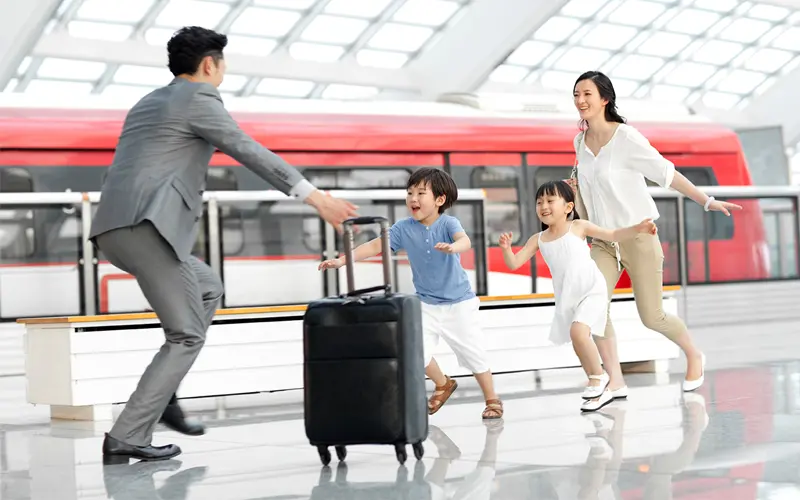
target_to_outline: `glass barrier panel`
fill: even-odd
[[[220,236],[222,248],[222,270],[225,286],[224,307],[242,307],[305,303],[323,296],[322,277],[318,269],[321,252],[320,220],[315,210],[308,205],[291,200],[282,201],[220,202]]]
[[[705,212],[702,207],[690,200],[685,201],[688,280],[690,284],[754,281],[797,277],[797,216],[796,197],[765,197],[760,198],[730,198],[723,200],[743,206],[743,210],[733,212],[731,218],[720,212]]]
[[[23,317],[81,315],[84,309],[81,281],[82,225],[80,208],[70,205],[61,206],[27,205],[5,205],[0,208],[0,318],[8,320]]]
[[[96,248],[96,258],[98,262],[96,269],[97,293],[97,308],[98,314],[117,314],[147,312],[152,311],[149,303],[146,299],[134,277],[111,263],[100,248]],[[197,238],[191,254],[203,261],[208,262],[208,250],[206,242],[208,209],[204,206],[204,215],[198,223]],[[96,213],[97,205],[92,205],[92,216]]]
[[[674,198],[667,199],[655,199],[656,204],[660,217],[655,221],[658,231],[658,235],[664,256],[663,269],[663,284],[666,286],[680,284],[680,274],[681,276],[678,231],[679,231],[678,208],[678,200]]]

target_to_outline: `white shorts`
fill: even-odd
[[[469,370],[474,374],[487,372],[489,368],[487,355],[483,345],[484,339],[478,316],[480,301],[478,297],[452,304],[446,304],[434,305],[422,303],[422,318],[425,367],[429,364],[433,356],[433,351],[438,344],[440,338],[444,339],[457,358],[459,365]]]

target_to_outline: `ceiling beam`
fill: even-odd
[[[430,99],[447,92],[468,92],[476,90],[503,60],[553,15],[559,12],[568,0],[474,0],[454,24],[446,29],[439,40],[409,65],[409,69],[421,79],[419,83],[423,98]]]
[[[418,91],[418,85],[407,69],[389,69],[360,66],[356,61],[342,61],[330,63],[295,60],[286,53],[277,52],[265,57],[228,53],[225,56],[229,73],[264,78],[276,78],[313,81],[324,83],[339,83],[369,86],[399,90]],[[112,41],[100,41],[72,37],[63,32],[49,34],[41,38],[32,51],[35,56],[97,61],[111,63],[158,67],[167,71],[167,53],[165,47],[151,45],[142,40]]]
[[[16,0],[4,2],[0,12],[0,49],[0,92],[5,89],[9,81],[15,77],[18,67],[29,53],[44,29],[57,10],[61,0]]]

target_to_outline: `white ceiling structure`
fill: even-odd
[[[663,102],[666,107],[679,104],[735,126],[783,125],[787,146],[800,142],[800,121],[794,112],[793,91],[800,86],[800,0],[179,0],[14,0],[0,5],[0,87],[4,92],[46,96],[96,94],[126,98],[137,97],[172,79],[166,68],[166,40],[182,25],[200,25],[228,34],[228,75],[220,90],[226,95],[336,99],[406,99],[431,100],[446,92],[570,93],[576,76],[587,69],[599,69],[610,75],[621,101],[640,99]]]

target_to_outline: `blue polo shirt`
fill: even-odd
[[[393,252],[406,250],[412,271],[413,283],[421,301],[430,304],[451,304],[474,298],[475,294],[460,261],[460,254],[448,254],[435,249],[435,245],[440,242],[453,243],[455,233],[465,231],[457,218],[443,214],[430,226],[426,226],[411,217],[396,222],[390,229],[390,245]]]

